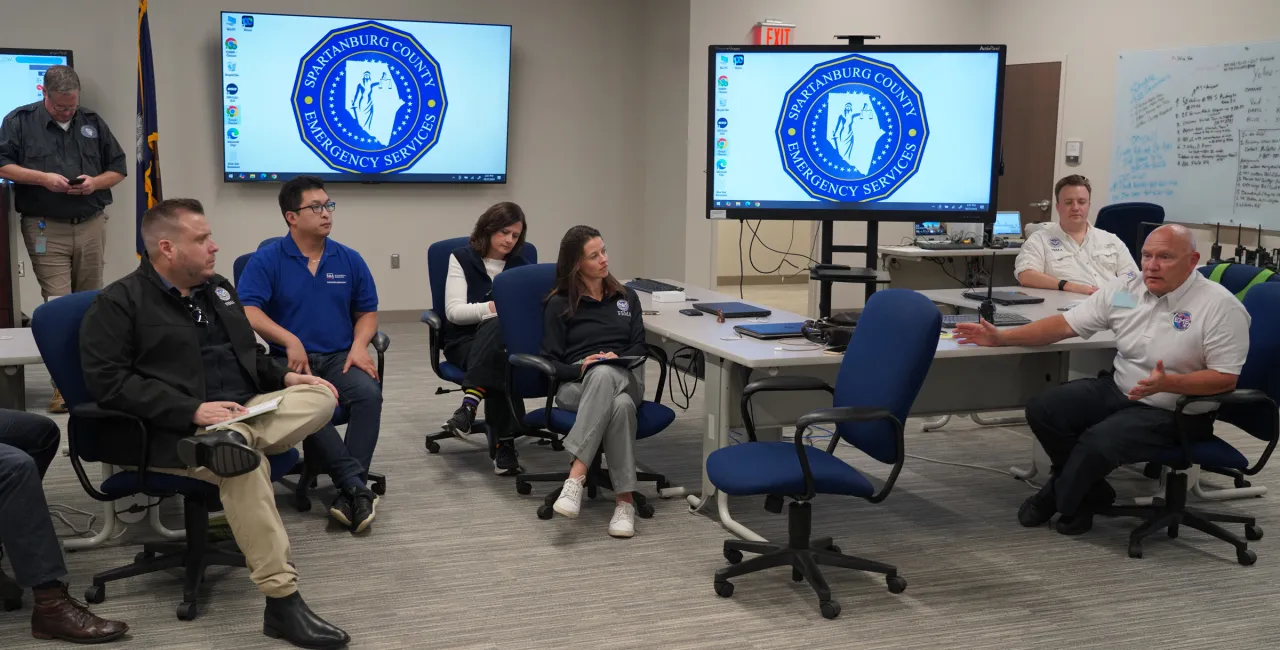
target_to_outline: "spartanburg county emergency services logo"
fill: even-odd
[[[1181,331],[1187,330],[1191,324],[1191,315],[1188,311],[1182,310],[1183,311],[1178,311],[1173,314],[1173,325],[1176,330]]]
[[[917,172],[927,139],[928,130],[922,94],[895,66],[855,54],[814,66],[791,87],[784,97],[776,133],[784,168],[796,183],[814,198],[843,202],[880,200],[891,195]]]
[[[436,59],[410,34],[371,20],[331,31],[301,58],[291,100],[301,139],[330,167],[339,171],[363,174],[400,172],[412,166],[438,142],[447,104],[440,67]]]

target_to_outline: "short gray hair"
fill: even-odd
[[[79,91],[81,87],[78,75],[71,67],[63,65],[54,65],[46,70],[43,83],[45,91],[58,94],[70,93]]]

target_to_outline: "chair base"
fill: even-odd
[[[308,492],[318,486],[318,476],[323,472],[317,468],[311,467],[303,457],[288,474],[298,476],[294,492],[294,507],[299,512],[307,512],[312,508],[312,504]],[[370,483],[372,491],[379,496],[386,495],[386,477],[379,472],[366,472],[366,481]]]
[[[184,520],[187,539],[186,543],[146,543],[131,564],[94,575],[91,586],[85,591],[85,600],[93,605],[105,601],[106,583],[175,568],[183,569],[183,599],[176,609],[179,620],[193,620],[198,612],[199,592],[205,578],[205,570],[210,566],[246,567],[246,559],[231,542],[212,544],[208,542],[208,507],[199,500],[188,498],[184,500]]]
[[[614,491],[612,480],[608,469],[602,467],[603,454],[597,453],[588,471],[585,485],[587,498],[595,499],[601,489]],[[517,492],[523,496],[532,493],[532,482],[547,482],[562,483],[570,477],[568,471],[538,474],[522,474],[518,476],[516,483]],[[545,496],[543,504],[537,509],[537,514],[540,519],[547,520],[551,519],[554,513],[552,508],[563,488],[563,484]],[[654,513],[654,507],[648,504],[646,496],[638,492],[632,493],[638,516],[645,519],[651,518]],[[670,486],[663,475],[645,472],[637,472],[637,482],[655,482],[659,490]]]
[[[1214,522],[1244,524],[1245,538],[1250,541],[1260,540],[1263,534],[1254,517],[1221,513],[1206,512],[1186,505],[1188,479],[1186,474],[1178,471],[1170,471],[1166,479],[1165,497],[1151,506],[1111,506],[1097,510],[1096,514],[1107,516],[1126,516],[1143,518],[1144,522],[1131,532],[1128,547],[1128,555],[1132,558],[1141,558],[1143,554],[1143,540],[1158,532],[1166,531],[1169,538],[1177,538],[1181,524],[1202,531],[1235,547],[1238,562],[1246,566],[1254,564],[1257,558],[1255,552],[1248,548],[1247,542]]]
[[[722,597],[731,597],[735,587],[728,579],[780,566],[792,566],[792,580],[808,582],[818,597],[820,610],[824,618],[833,619],[840,615],[840,604],[834,600],[819,567],[823,565],[884,574],[889,591],[896,594],[906,590],[907,583],[894,566],[854,556],[843,555],[830,537],[811,539],[811,508],[809,502],[792,502],[789,507],[788,543],[781,544],[733,539],[724,541],[724,556],[731,566],[717,570],[714,577],[715,592]],[[758,553],[758,557],[743,561],[742,552]]]

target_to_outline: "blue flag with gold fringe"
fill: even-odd
[[[145,211],[162,200],[160,167],[158,152],[158,130],[150,32],[147,12],[148,0],[139,0],[138,21],[138,42],[137,149],[136,176],[136,252],[140,256],[145,253],[141,230],[142,219]]]

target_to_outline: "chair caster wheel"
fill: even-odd
[[[890,593],[899,594],[906,590],[907,586],[907,581],[901,576],[896,575],[892,576],[887,576],[886,581],[887,587]]]
[[[154,558],[156,554],[149,552],[144,551],[136,554],[134,558],[134,563],[140,563]]]
[[[743,554],[739,551],[735,549],[726,549],[723,553],[724,557],[729,564],[734,565],[740,563],[743,559]]]
[[[3,600],[3,611],[9,612],[18,610],[23,607],[23,602],[21,598],[7,598]]]
[[[1147,463],[1143,469],[1143,475],[1147,478],[1153,480],[1158,480],[1161,478],[1162,470],[1162,466],[1156,463]]]
[[[529,495],[532,490],[532,486],[530,483],[523,481],[516,481],[516,490],[518,494],[523,495]]]
[[[1245,538],[1249,541],[1257,541],[1263,539],[1263,529],[1259,526],[1251,524],[1245,526]]]
[[[1256,553],[1250,549],[1237,550],[1237,561],[1244,566],[1250,566],[1256,563],[1257,559]]]
[[[1169,525],[1167,530],[1167,534],[1170,539],[1177,539],[1179,532],[1179,527],[1177,523]]]
[[[372,486],[372,491],[376,494],[380,496],[385,495],[386,491],[386,485],[385,480],[381,481],[375,481]]]
[[[537,515],[539,519],[544,520],[549,520],[553,517],[554,512],[551,506],[544,505],[537,508]]]
[[[1242,477],[1236,477],[1234,480],[1234,487],[1239,488],[1246,488],[1251,487],[1251,483],[1247,480]]]
[[[307,497],[303,496],[299,496],[295,498],[295,510],[299,512],[307,512],[311,510],[312,506],[311,500]]]
[[[714,584],[716,594],[721,597],[728,598],[732,596],[734,589],[734,585],[726,581],[716,581]]]
[[[426,450],[431,454],[435,454],[439,453],[440,449],[439,444],[435,441],[431,440],[427,440],[425,444]]]
[[[827,619],[834,619],[839,616],[841,609],[839,604],[833,600],[828,601],[820,601],[820,609],[823,617]]]
[[[1128,547],[1128,557],[1136,559],[1141,559],[1143,556],[1143,549],[1141,544],[1136,542],[1131,542]]]
[[[639,517],[643,519],[649,519],[653,517],[655,512],[654,507],[646,503],[647,504],[638,504],[636,510]]]
[[[196,602],[181,602],[177,608],[177,619],[185,621],[190,621],[195,619],[197,615]]]
[[[85,601],[90,604],[101,604],[105,599],[105,585],[93,585],[85,590]]]
[[[798,570],[793,568],[791,577],[794,582],[800,582],[804,581],[804,577],[802,573]]]
[[[670,482],[663,480],[656,483],[656,489],[660,492],[665,489],[671,487]]]
[[[564,450],[564,446],[562,442],[558,440],[553,440],[550,444],[553,451],[559,452]]]

